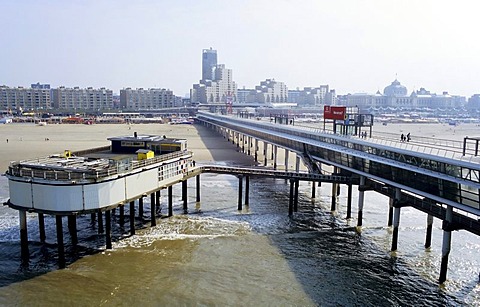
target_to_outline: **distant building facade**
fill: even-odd
[[[113,101],[113,91],[105,88],[95,89],[91,87],[85,88],[73,87],[75,88],[69,88],[61,86],[53,90],[53,106],[55,109],[72,110],[108,110],[114,108]]]
[[[463,107],[465,106],[466,101],[465,97],[450,95],[447,91],[440,94],[432,93],[423,88],[413,92],[409,95],[405,86],[401,85],[399,81],[395,79],[389,86],[385,87],[383,94],[378,91],[374,94],[361,93],[353,94],[349,94],[344,97],[345,105],[349,107],[358,106],[359,108],[364,110],[370,108],[392,108],[415,109],[427,108],[432,109],[443,109]]]
[[[295,103],[299,106],[304,107],[312,107],[326,105],[330,105],[335,104],[335,90],[330,90],[328,85],[321,85],[318,87],[304,87],[303,91],[298,88],[295,90],[288,90],[288,102]]]
[[[4,86],[0,86],[0,109],[7,110],[46,110],[52,108],[51,92],[49,88],[36,88],[12,87]]]
[[[214,71],[217,65],[217,51],[211,48],[209,49],[204,49],[202,52],[202,80],[213,80],[214,78]]]
[[[231,69],[227,69],[224,64],[217,64],[217,55],[216,50],[208,49],[203,50],[202,65],[202,79],[199,84],[194,84],[190,92],[191,103],[216,104],[224,104],[228,102],[235,102],[237,99],[237,86],[233,79],[233,73]]]
[[[128,88],[120,90],[120,108],[124,109],[135,110],[152,110],[166,108],[170,108],[181,105],[182,102],[181,97],[176,97],[172,90],[155,88],[146,89],[140,88],[134,89]]]

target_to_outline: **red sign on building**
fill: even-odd
[[[347,119],[346,118],[346,107],[344,106],[324,106],[324,119],[343,120]]]

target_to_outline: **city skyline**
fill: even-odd
[[[476,57],[480,50],[480,43],[475,39],[476,1],[374,1],[304,1],[294,4],[289,1],[201,1],[158,2],[146,0],[133,3],[125,1],[84,1],[73,3],[53,0],[39,1],[20,1],[4,0],[2,4],[4,15],[0,23],[4,31],[3,46],[0,50],[0,83],[11,87],[26,86],[36,82],[52,84],[52,86],[108,88],[118,94],[121,88],[164,88],[173,90],[176,95],[185,96],[195,83],[202,78],[202,65],[200,51],[211,47],[219,52],[219,61],[232,69],[238,88],[252,88],[262,80],[273,78],[283,82],[291,89],[328,84],[340,94],[382,91],[384,87],[396,78],[412,92],[423,87],[435,93],[447,92],[468,97],[480,92],[477,81],[480,64]]]

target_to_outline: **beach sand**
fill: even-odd
[[[65,150],[79,150],[110,145],[109,137],[132,135],[135,131],[139,134],[164,135],[170,138],[176,138],[187,139],[188,149],[193,151],[195,161],[202,163],[207,163],[215,161],[222,161],[228,164],[237,164],[250,165],[254,164],[253,157],[245,155],[237,150],[236,146],[226,140],[212,130],[200,125],[139,124],[134,125],[118,124],[79,125],[59,124],[55,125],[39,126],[31,124],[6,124],[0,126],[0,172],[5,173],[11,161],[16,161],[47,156],[52,154],[61,153]]]

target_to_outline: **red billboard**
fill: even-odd
[[[324,119],[343,120],[347,119],[346,118],[346,107],[344,106],[324,106]]]

